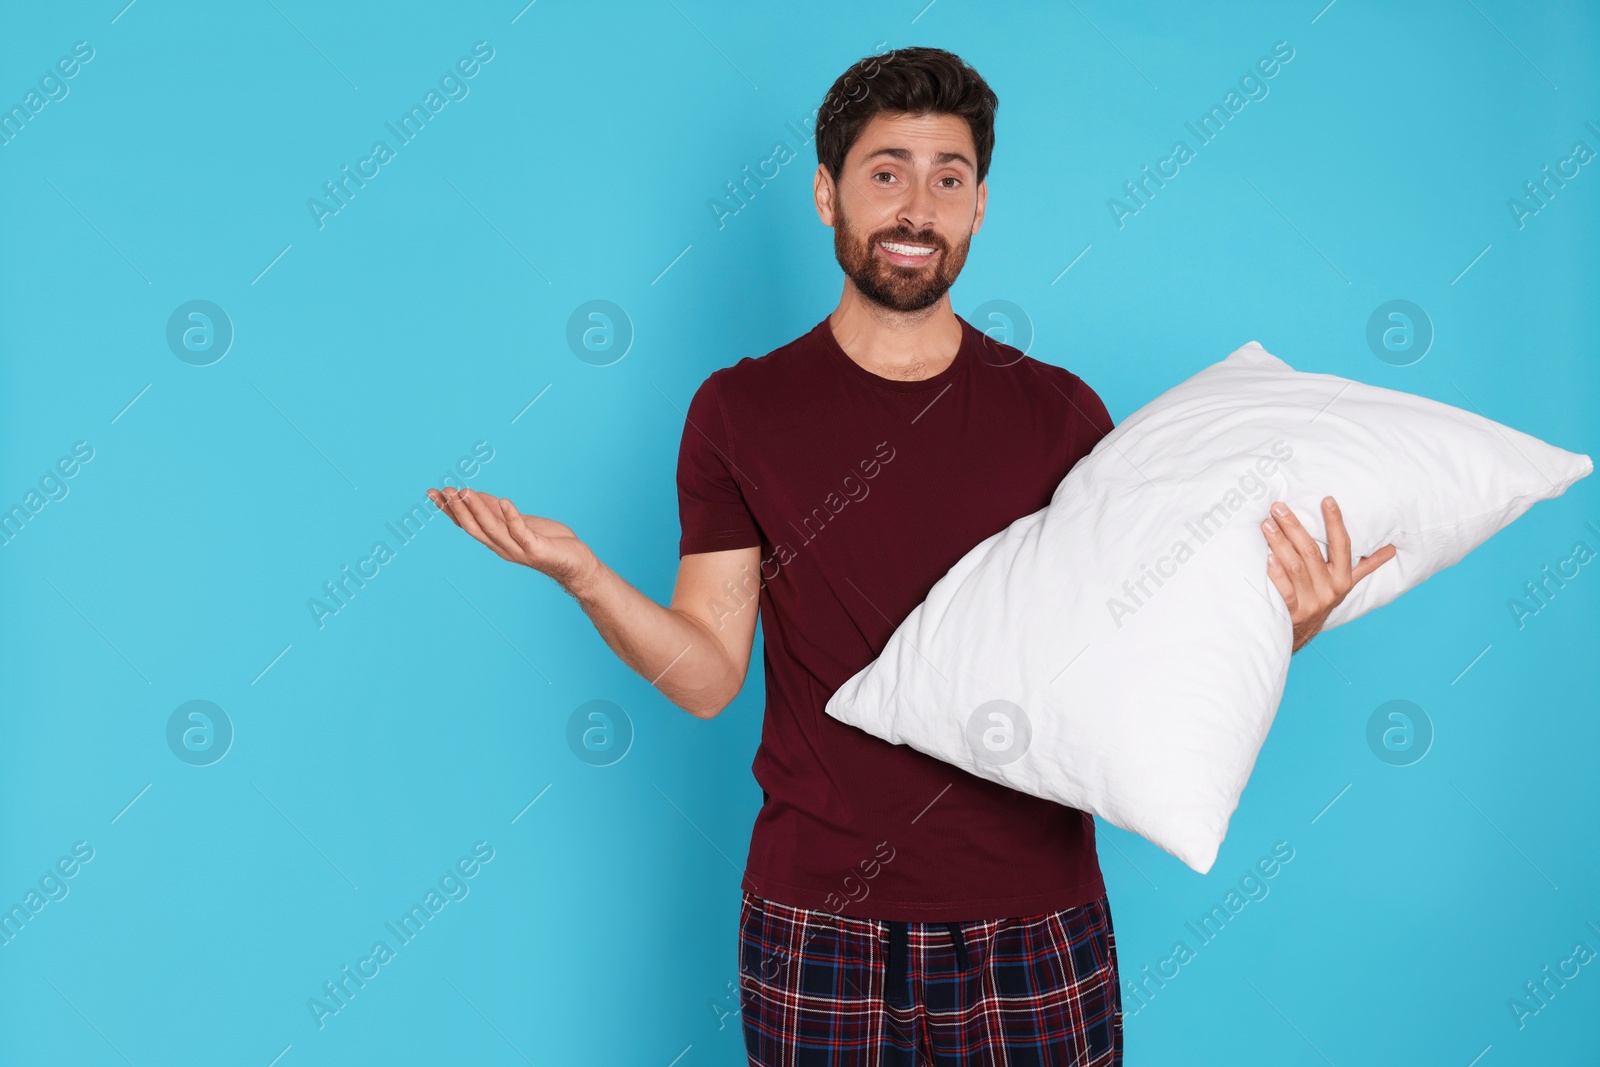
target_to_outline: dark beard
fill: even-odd
[[[864,238],[848,224],[841,206],[835,205],[834,241],[836,258],[843,271],[865,298],[878,305],[899,312],[920,311],[938,302],[948,290],[964,266],[971,240],[970,234],[953,253],[945,241],[931,232],[911,233],[898,226],[887,228]],[[931,266],[906,267],[890,262],[877,253],[877,243],[883,240],[934,247],[936,251],[930,257],[937,261]]]

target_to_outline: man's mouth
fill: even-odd
[[[937,249],[931,246],[891,241],[879,241],[878,245],[892,262],[904,265],[919,265],[925,263]]]

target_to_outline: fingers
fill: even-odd
[[[459,491],[452,495],[453,513],[458,520],[462,528],[474,537],[490,547],[498,550],[491,539],[482,527],[471,507],[465,494]]]
[[[1329,570],[1334,591],[1342,596],[1353,584],[1351,569],[1350,540],[1337,505],[1332,496],[1326,496],[1322,502],[1325,529],[1327,534]]]
[[[430,488],[427,492],[428,498],[459,527],[462,525],[455,511],[455,505],[451,498],[445,494],[453,490],[438,490]]]
[[[456,525],[465,530],[471,531],[468,526],[463,520],[464,516],[470,520],[470,513],[466,510],[465,502],[459,495],[459,490],[453,487],[447,487],[443,490],[429,491],[434,499]]]
[[[1298,607],[1299,599],[1294,583],[1273,552],[1269,551],[1267,564],[1268,576],[1278,590],[1292,619]]]
[[[1285,571],[1300,599],[1311,599],[1321,584],[1327,581],[1323,557],[1320,550],[1288,508],[1284,505],[1283,514],[1275,520],[1272,516],[1263,521],[1262,529],[1279,567]]]
[[[509,535],[524,555],[523,559],[530,560],[535,556],[534,534],[528,530],[519,512],[508,498],[499,498],[498,505],[502,517],[507,526]]]
[[[465,507],[482,534],[481,539],[505,559],[514,560],[520,556],[520,549],[507,528],[505,520],[498,507],[497,497],[468,489],[459,494],[465,502]]]
[[[1262,521],[1261,528],[1269,544],[1268,575],[1280,592],[1293,619],[1301,602],[1335,604],[1343,600],[1352,586],[1397,554],[1393,543],[1383,546],[1351,567],[1350,538],[1336,502],[1330,495],[1321,501],[1327,534],[1328,558],[1324,559],[1314,539],[1284,503],[1274,502],[1274,516]]]
[[[502,551],[484,530],[470,506],[465,493],[452,487],[448,487],[440,493],[446,499],[448,511],[453,521],[472,536],[498,553]]]
[[[1321,549],[1289,507],[1281,502],[1275,502],[1273,518],[1269,522],[1275,521],[1279,529],[1297,551],[1307,569],[1308,576],[1315,574],[1310,565],[1325,562]],[[1284,559],[1293,575],[1295,568],[1293,559]],[[1274,545],[1274,549],[1281,556],[1290,555]]]
[[[1380,548],[1370,555],[1362,558],[1355,568],[1352,578],[1352,582],[1358,582],[1390,559],[1394,558],[1397,553],[1395,546],[1391,543]]]
[[[505,559],[532,566],[534,559],[538,558],[542,535],[535,527],[541,524],[560,532],[569,532],[557,522],[520,514],[510,500],[479,491],[447,487],[441,490],[428,489],[428,497],[459,526]]]

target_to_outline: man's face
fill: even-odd
[[[862,296],[884,307],[901,312],[918,311],[939,302],[961,271],[973,236],[981,225],[986,189],[975,180],[976,151],[967,121],[955,115],[918,115],[878,113],[864,127],[847,154],[837,186],[827,183],[827,171],[819,166],[817,203],[824,222],[833,225],[836,259]]]

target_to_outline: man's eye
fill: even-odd
[[[955,183],[955,185],[960,185],[960,179],[953,177],[946,177],[940,181],[946,181]],[[956,186],[947,186],[947,188],[953,188]]]
[[[894,178],[894,175],[889,172],[879,172],[874,175],[874,179],[881,177],[885,177]]]

